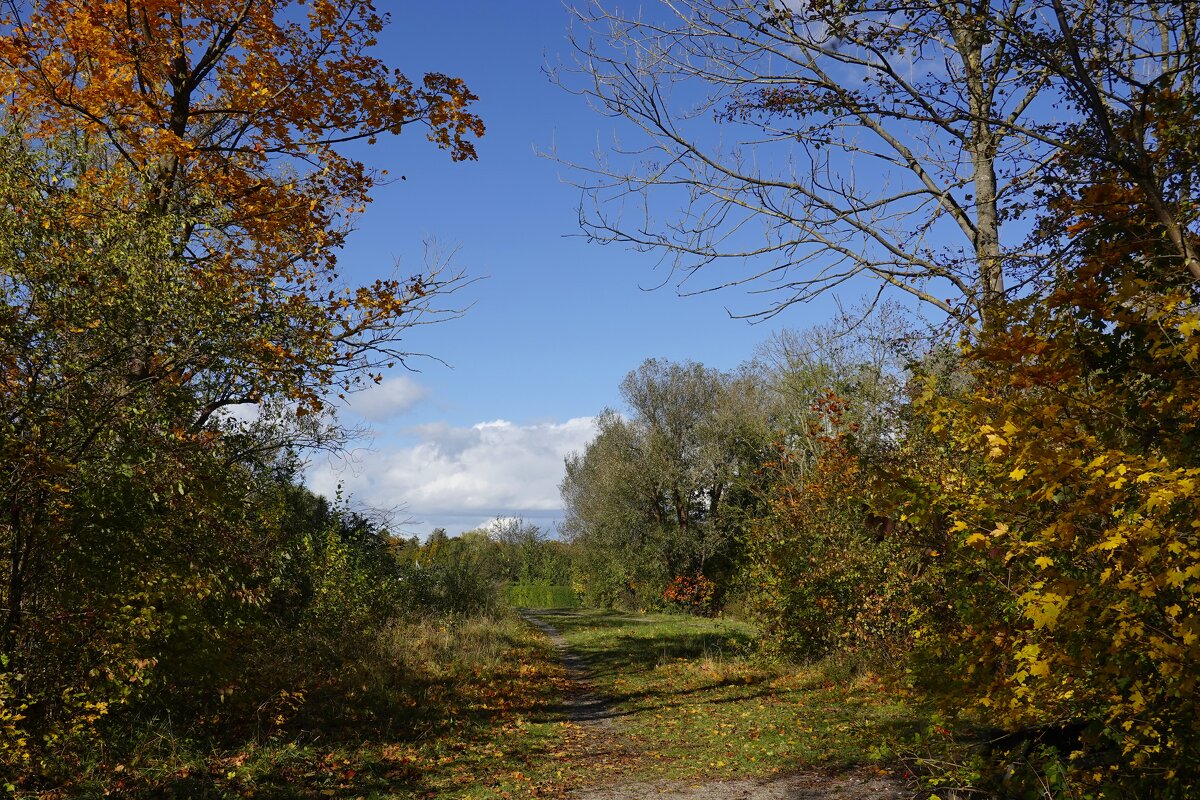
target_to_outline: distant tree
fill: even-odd
[[[526,583],[539,582],[567,585],[570,581],[570,562],[560,543],[554,541],[538,526],[518,517],[496,518],[489,529],[491,536],[499,546],[504,576],[507,580]]]
[[[635,429],[615,412],[608,409],[597,419],[598,434],[588,445],[584,453],[574,453],[567,457],[561,490],[565,512],[563,531],[576,548],[578,565],[589,602],[610,606],[632,602],[639,592],[653,594],[655,586],[664,584],[668,577],[662,561],[658,530],[654,525],[653,508],[657,500],[657,487],[648,472],[640,471],[635,458],[640,448],[640,438]]]
[[[632,584],[635,591],[658,599],[667,581],[676,576],[693,576],[715,571],[728,578],[728,561],[736,555],[734,516],[726,513],[729,492],[759,458],[766,436],[760,395],[749,378],[727,375],[695,363],[677,364],[649,359],[627,376],[620,387],[632,413],[627,421],[610,410],[600,417],[598,435],[584,453],[569,457],[562,491],[568,514],[563,530],[580,548],[579,559],[596,559],[595,572],[605,574],[609,602]]]

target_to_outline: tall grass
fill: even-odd
[[[400,669],[410,675],[440,675],[454,672],[493,668],[500,664],[504,655],[521,635],[524,625],[512,612],[496,611],[488,614],[431,616],[418,620],[394,623],[380,633],[379,646],[389,669]]]

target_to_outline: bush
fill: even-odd
[[[715,584],[703,575],[697,575],[693,577],[685,576],[677,576],[668,584],[663,593],[663,599],[670,605],[679,610],[693,614],[707,615],[711,613],[715,594]]]

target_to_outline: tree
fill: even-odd
[[[906,331],[897,309],[885,308],[860,323],[851,319],[799,333],[788,329],[775,334],[760,348],[756,360],[761,380],[773,399],[773,447],[757,471],[753,512],[745,525],[743,581],[747,605],[755,612],[767,647],[811,659],[834,651],[859,658],[892,659],[906,646],[903,621],[910,611],[907,589],[913,573],[883,520],[873,516],[871,481],[875,465],[895,448],[903,430],[899,418],[904,398]]]
[[[783,329],[772,334],[756,353],[755,361],[761,372],[758,379],[771,390],[779,419],[778,429],[787,436],[807,439],[813,427],[825,433],[820,406],[831,392],[848,403],[841,416],[853,429],[858,449],[879,450],[897,437],[897,414],[902,404],[908,361],[922,357],[924,335],[915,331],[902,308],[886,303],[860,319],[856,311],[833,323],[804,330]],[[815,451],[813,446],[796,439],[788,443],[796,450]]]
[[[301,416],[288,431],[242,427],[235,432],[218,420],[192,427],[208,400],[172,375],[131,383],[128,366],[146,343],[162,353],[203,341],[209,353],[236,354],[238,342],[222,339],[224,296],[208,292],[186,263],[172,257],[172,217],[155,217],[156,226],[117,213],[77,223],[75,197],[49,188],[62,160],[84,161],[78,150],[44,148],[34,151],[4,138],[0,171],[0,564],[0,695],[26,710],[15,737],[29,746],[19,763],[0,753],[6,776],[33,773],[58,781],[83,769],[81,761],[119,721],[169,716],[186,728],[196,719],[223,720],[254,709],[298,674],[285,669],[286,649],[310,635],[309,644],[350,646],[343,625],[340,638],[321,639],[311,610],[322,579],[337,587],[343,602],[321,613],[365,620],[388,585],[378,580],[379,535],[348,515],[334,532],[328,503],[311,502],[293,484],[296,468],[279,438],[291,443],[319,428],[314,415]],[[245,692],[215,713],[218,689],[237,684]],[[333,659],[307,660],[304,680],[316,678]],[[254,674],[261,656],[275,672]],[[240,698],[254,695],[258,701],[246,709]]]
[[[567,509],[566,531],[587,553],[594,549],[611,558],[611,574],[619,574],[626,584],[631,581],[656,601],[666,581],[677,576],[718,578],[727,585],[736,551],[736,514],[728,514],[729,494],[757,462],[765,442],[761,393],[748,377],[727,375],[695,363],[678,364],[650,359],[626,377],[620,388],[632,414],[628,421],[609,411],[600,418],[598,435],[583,454],[569,457],[562,489]]]
[[[597,435],[588,445],[584,453],[573,453],[566,458],[564,478],[560,488],[564,504],[563,532],[575,547],[586,596],[591,603],[610,607],[637,602],[640,606],[653,601],[656,590],[668,578],[662,565],[661,548],[652,516],[648,519],[646,510],[657,501],[657,487],[648,472],[637,467],[636,454],[641,449],[639,433],[613,410],[606,410],[597,420]]]
[[[366,202],[377,177],[337,151],[337,144],[426,122],[432,140],[457,159],[475,157],[469,136],[483,134],[481,121],[466,109],[474,97],[458,80],[431,73],[420,89],[368,53],[384,21],[366,1],[320,2],[299,20],[281,3],[100,4],[47,1],[9,4],[0,54],[9,108],[6,154],[18,167],[7,180],[6,339],[12,344],[9,420],[22,446],[72,465],[116,430],[131,407],[153,406],[158,430],[187,437],[216,431],[212,415],[224,406],[272,399],[300,404],[299,414],[320,409],[327,392],[359,383],[373,370],[405,356],[399,345],[403,333],[435,312],[433,298],[460,283],[462,277],[431,274],[354,289],[340,287],[334,259],[349,217]],[[43,515],[46,503],[24,494],[37,470],[24,470],[8,492],[15,514]],[[56,442],[39,416],[62,402],[75,445]],[[21,592],[10,596],[9,621],[19,620]],[[95,404],[78,402],[83,390]],[[11,566],[28,564],[15,554]]]
[[[0,175],[0,543],[5,581],[0,588],[0,695],[29,706],[22,734],[42,750],[35,767],[51,780],[77,771],[112,709],[142,703],[133,718],[228,719],[210,709],[220,677],[253,682],[255,645],[303,650],[305,625],[323,647],[338,646],[328,633],[378,616],[385,536],[363,520],[316,506],[309,522],[288,505],[288,448],[326,440],[317,416],[331,393],[350,390],[407,354],[402,340],[413,326],[436,319],[442,297],[463,278],[437,271],[346,288],[336,269],[336,251],[379,177],[338,150],[340,144],[422,124],[453,159],[471,158],[482,124],[469,108],[475,98],[458,79],[430,73],[419,88],[369,54],[383,19],[367,1],[321,0],[303,10],[285,2],[6,2],[0,42],[0,83],[7,98]],[[216,412],[238,403],[263,403],[269,411],[253,426],[234,426]],[[255,637],[274,625],[278,637]]]
[[[489,527],[490,536],[499,546],[499,556],[503,577],[510,582],[529,583],[539,582],[560,585],[570,584],[570,563],[559,542],[551,540],[540,527],[521,518],[496,518]]]
[[[575,11],[588,36],[578,38],[580,78],[561,80],[608,115],[631,121],[637,140],[615,146],[586,171],[581,221],[590,238],[662,253],[686,292],[744,285],[773,298],[750,316],[772,316],[788,306],[869,277],[873,286],[904,291],[977,331],[1007,292],[1021,293],[1042,260],[1022,242],[1056,156],[1095,146],[1072,135],[1077,126],[1111,132],[1114,115],[1137,108],[1143,87],[1192,87],[1196,16],[1190,3],[1066,0],[895,3],[888,0],[795,3],[740,0],[686,0],[662,5],[635,19],[595,4]],[[1104,147],[1113,158],[1137,161],[1136,152]],[[1171,188],[1168,175],[1145,175],[1161,188]]]
[[[462,278],[431,267],[431,274],[381,280],[361,289],[341,286],[335,259],[353,216],[364,208],[380,175],[339,151],[339,145],[425,124],[431,140],[457,160],[475,158],[472,137],[483,134],[483,123],[468,109],[475,98],[460,80],[432,72],[417,85],[370,54],[385,20],[367,0],[320,0],[300,15],[282,0],[231,3],[202,0],[101,4],[54,0],[8,3],[0,51],[9,116],[33,145],[65,135],[77,137],[93,159],[65,165],[55,184],[74,198],[78,220],[119,213],[138,219],[170,218],[172,254],[192,267],[192,279],[230,302],[222,309],[228,330],[238,328],[243,347],[236,356],[200,352],[189,358],[148,348],[130,363],[130,382],[182,376],[208,399],[196,423],[224,405],[250,402],[277,393],[319,408],[321,396],[334,381],[348,387],[380,367],[404,358],[400,336],[434,309],[430,299],[457,286]]]
[[[1005,322],[964,352],[968,380],[951,389],[930,378],[916,404],[915,421],[924,423],[924,446],[908,450],[911,461],[876,484],[880,495],[893,494],[913,540],[927,546],[930,588],[945,599],[918,608],[918,667],[948,706],[974,708],[999,722],[1017,742],[1049,730],[1070,735],[1034,751],[1030,763],[1044,774],[1020,775],[1031,789],[1055,773],[1063,790],[1105,796],[1186,796],[1197,779],[1196,657],[1200,649],[1200,547],[1197,542],[1197,375],[1200,287],[1187,263],[1198,242],[1193,209],[1186,203],[1163,205],[1162,188],[1184,197],[1200,174],[1194,147],[1196,94],[1143,86],[1140,111],[1114,117],[1112,146],[1096,142],[1094,129],[1078,131],[1091,148],[1080,147],[1064,169],[1073,168],[1079,183],[1056,198],[1041,226],[1063,240],[1042,292],[1004,306]],[[948,681],[945,664],[961,665]]]
[[[1194,241],[1196,220],[1193,173],[1196,153],[1179,123],[1193,113],[1200,74],[1200,14],[1192,3],[1164,3],[1142,0],[1095,0],[1080,4],[1049,0],[1043,13],[1049,19],[1044,28],[1024,31],[1019,46],[1022,57],[1052,76],[1061,98],[1079,117],[1054,129],[1056,158],[1047,164],[1048,197],[1061,196],[1061,186],[1097,189],[1097,173],[1111,175],[1132,197],[1113,198],[1118,205],[1141,204],[1159,227],[1175,261],[1195,280],[1200,280],[1200,261]]]

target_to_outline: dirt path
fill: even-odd
[[[641,800],[645,798],[662,798],[666,800],[904,800],[913,796],[900,782],[892,778],[877,776],[871,769],[836,775],[801,773],[758,779],[725,780],[704,782],[684,781],[637,782],[577,789],[567,796],[576,800]],[[630,745],[621,737],[612,707],[592,689],[586,664],[569,646],[559,631],[550,624],[528,612],[522,611],[522,617],[548,637],[556,650],[567,674],[569,685],[564,704],[566,717],[584,733],[576,757],[602,759]]]
[[[564,701],[566,718],[572,723],[589,726],[610,727],[613,720],[612,710],[605,701],[591,690],[587,667],[583,660],[571,650],[565,639],[557,629],[543,620],[527,612],[521,612],[521,616],[529,623],[541,630],[551,641],[563,665],[571,686]]]

